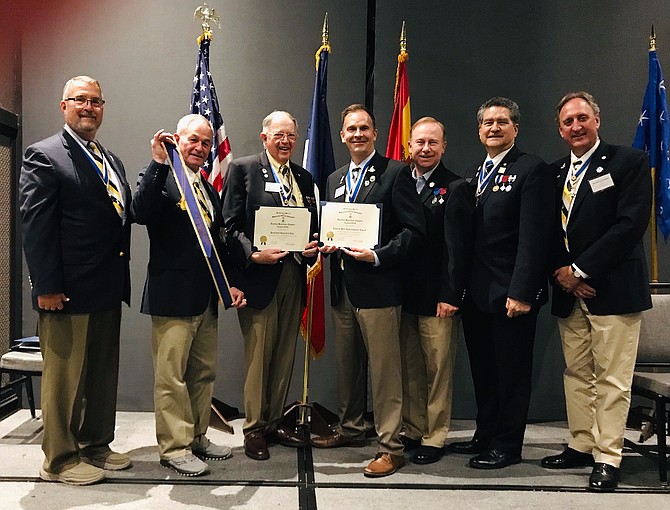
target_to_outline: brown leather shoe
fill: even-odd
[[[395,473],[400,468],[405,465],[404,455],[396,455],[385,452],[379,452],[364,470],[364,475],[368,477],[384,477]]]
[[[319,448],[334,448],[348,446],[356,447],[365,446],[365,439],[355,439],[347,437],[336,431],[331,434],[326,436],[318,436],[311,439],[312,446]]]
[[[266,435],[266,439],[271,442],[280,444],[289,447],[304,447],[307,443],[303,436],[294,430],[284,427],[280,425],[273,431],[267,434]]]
[[[266,460],[270,457],[265,438],[261,431],[253,431],[245,433],[244,446],[245,454],[249,457],[255,460]]]

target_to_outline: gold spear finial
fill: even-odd
[[[329,44],[329,37],[328,18],[328,14],[326,11],[325,15],[322,30],[322,45],[324,46],[328,46]]]
[[[649,38],[649,51],[655,51],[656,49],[656,38],[655,33],[654,26],[652,23],[651,28],[651,32]]]
[[[405,21],[403,21],[402,26],[400,40],[400,52],[404,54],[407,50],[407,46],[406,29]]]
[[[212,35],[210,22],[215,24],[219,29],[221,28],[220,17],[215,9],[211,8],[205,2],[204,4],[196,8],[194,12],[194,20],[197,16],[202,22],[202,28],[203,32],[198,39],[198,43],[200,43],[202,38],[206,38],[211,39]]]

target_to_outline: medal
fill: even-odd
[[[498,185],[496,185],[492,188],[492,192],[496,192],[500,189]]]

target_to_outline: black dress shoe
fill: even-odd
[[[438,461],[442,458],[444,450],[441,448],[423,445],[418,448],[414,450],[414,453],[412,458],[412,462],[416,464],[429,464],[434,463]]]
[[[589,489],[598,492],[612,492],[617,488],[619,477],[619,469],[608,464],[602,463],[595,463],[594,467],[589,479]]]
[[[546,457],[541,460],[541,466],[545,468],[554,469],[566,469],[580,467],[589,467],[594,465],[594,461],[593,456],[589,453],[580,452],[568,447],[560,454]]]
[[[421,439],[414,439],[402,434],[399,437],[400,441],[403,445],[406,452],[411,451],[416,449],[421,446]]]
[[[488,442],[478,438],[474,437],[468,441],[458,442],[454,442],[447,445],[446,448],[455,453],[466,454],[476,454],[484,452],[488,449]]]
[[[307,443],[303,436],[302,436],[296,431],[279,425],[275,430],[265,435],[267,440],[274,443],[278,443],[284,446],[291,447],[301,447],[306,446]]]
[[[261,431],[253,431],[245,433],[244,442],[244,449],[247,456],[255,460],[266,460],[270,457],[265,438]]]
[[[470,467],[480,469],[500,469],[511,465],[521,463],[521,455],[513,454],[494,449],[490,449],[477,456],[470,459],[469,463]]]

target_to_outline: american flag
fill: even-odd
[[[208,160],[203,167],[203,172],[208,180],[220,194],[228,165],[232,158],[231,147],[226,133],[225,126],[220,110],[216,92],[209,68],[209,59],[210,37],[201,35],[191,98],[191,113],[197,113],[206,117],[211,123],[214,129],[214,136],[212,148]]]

